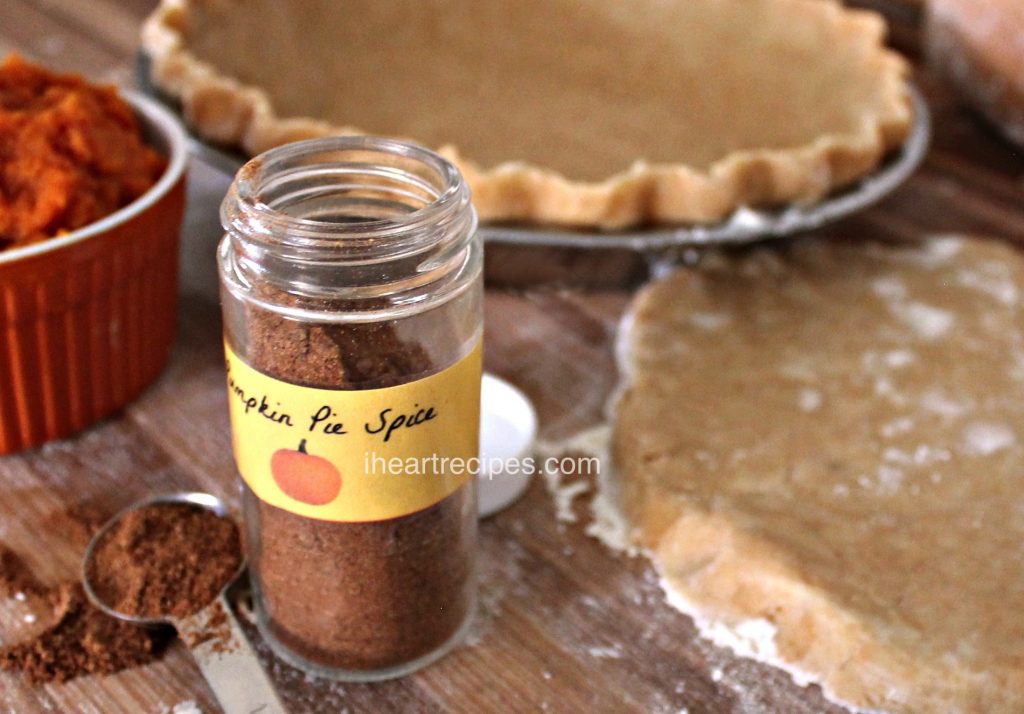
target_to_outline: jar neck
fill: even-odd
[[[362,303],[369,312],[425,309],[459,291],[479,273],[481,250],[475,235],[477,221],[463,177],[454,166],[432,152],[403,142],[369,137],[336,137],[299,142],[273,149],[251,160],[239,171],[220,209],[226,236],[221,248],[221,270],[228,288],[249,292],[260,286],[271,289],[263,292],[346,303],[346,310],[358,314]]]

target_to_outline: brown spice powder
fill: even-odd
[[[158,657],[173,634],[167,629],[156,630],[143,628],[109,617],[88,602],[79,582],[64,582],[52,587],[44,586],[14,551],[0,543],[0,594],[11,597],[21,593],[28,595],[33,606],[49,612],[38,612],[39,619],[50,624],[30,639],[0,648],[0,669],[20,672],[33,684],[55,681],[61,682],[85,674],[107,674],[147,663]]]
[[[100,599],[121,613],[144,617],[176,616],[185,617],[197,612],[212,601],[237,572],[241,563],[241,546],[238,528],[230,518],[219,516],[206,508],[184,503],[157,503],[130,512],[104,534],[94,550],[90,565],[89,579]]]
[[[191,614],[209,603],[236,572],[241,561],[240,538],[235,522],[198,507],[184,504],[161,504],[133,511],[113,527],[96,549],[91,577],[99,595],[124,613],[153,617],[168,612],[180,616]],[[171,628],[145,628],[110,617],[89,603],[79,582],[66,582],[50,588],[41,583],[16,553],[0,543],[0,594],[11,596],[25,592],[52,610],[39,616],[52,624],[30,639],[0,649],[0,669],[19,671],[33,684],[67,680],[85,674],[109,674],[155,660],[174,636]],[[78,523],[80,527],[66,532],[76,541],[95,529],[101,518],[95,509],[72,507],[57,517]],[[217,638],[227,641],[230,632],[225,611],[216,612],[197,637],[202,641]]]
[[[49,513],[44,520],[45,527],[49,530],[61,533],[67,541],[83,549],[88,545],[92,538],[107,521],[112,514],[110,509],[95,501],[87,500],[72,504],[59,510]]]
[[[232,651],[231,639],[233,634],[228,613],[220,602],[215,602],[210,608],[210,613],[208,618],[201,628],[195,631],[178,633],[186,645],[191,649],[208,644],[210,650],[217,653]]]
[[[0,596],[9,597],[14,597],[18,595],[40,595],[46,592],[45,586],[40,582],[21,558],[12,550],[4,544],[0,544]]]
[[[56,587],[51,593],[54,623],[35,637],[0,649],[0,669],[20,671],[33,685],[54,681],[61,682],[86,674],[109,674],[128,668],[148,663],[157,657],[172,636],[167,629],[156,630],[144,628],[110,617],[90,605],[79,582],[67,582]]]
[[[382,669],[409,662],[436,649],[453,636],[466,617],[470,602],[466,587],[471,575],[464,515],[469,491],[464,487],[432,507],[396,519],[365,523],[339,523],[306,518],[256,500],[257,519],[249,524],[258,554],[251,563],[267,614],[266,626],[277,640],[303,658],[324,666],[357,670]],[[346,325],[313,325],[296,322],[251,305],[247,310],[248,363],[271,377],[303,386],[343,389],[379,388],[413,381],[437,370],[421,345],[400,339],[394,323]]]

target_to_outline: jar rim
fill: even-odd
[[[468,188],[458,169],[444,158],[424,148],[403,141],[365,136],[344,136],[309,140],[281,146],[259,155],[239,171],[220,208],[225,234],[219,250],[222,283],[229,291],[245,293],[248,301],[261,301],[253,287],[265,283],[279,294],[347,302],[346,313],[361,313],[355,322],[371,316],[419,311],[440,304],[459,294],[480,271],[481,244]],[[304,312],[301,316],[276,298],[269,298],[266,307],[298,320],[309,316]]]
[[[468,213],[471,225],[476,224],[468,188],[458,168],[438,154],[413,143],[387,138],[359,135],[346,135],[303,140],[273,148],[251,159],[239,171],[222,205],[221,218],[225,229],[258,240],[261,235],[284,247],[307,248],[339,247],[338,239],[344,239],[346,247],[353,249],[373,249],[373,253],[399,251],[417,245],[422,248],[426,237],[432,234],[442,241],[445,227],[465,220]],[[302,163],[319,154],[340,155],[346,153],[380,154],[382,163],[362,162],[348,164],[335,159],[319,166],[356,175],[385,177],[425,192],[419,199],[425,204],[407,212],[385,217],[332,221],[292,215],[261,199],[269,184],[317,169]],[[430,172],[436,179],[433,185],[421,176],[387,166],[383,161],[389,158],[407,161]]]

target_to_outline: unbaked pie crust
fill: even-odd
[[[240,147],[251,155],[289,141],[337,133],[370,133],[405,137],[439,149],[466,173],[481,219],[616,228],[646,223],[703,223],[725,218],[738,208],[813,201],[868,174],[908,136],[913,118],[904,59],[884,47],[885,24],[877,14],[846,9],[833,0],[605,0],[582,5],[568,0],[499,3],[480,0],[305,0],[164,0],[143,28],[143,45],[152,60],[153,83],[182,103],[187,121],[206,139]]]
[[[1019,714],[1024,711],[1022,547],[1024,536],[1024,427],[1024,256],[1011,246],[990,240],[942,236],[911,246],[805,239],[771,249],[704,254],[698,267],[680,269],[645,288],[635,300],[620,355],[628,382],[616,407],[613,473],[638,544],[650,550],[677,602],[717,639],[822,684],[828,696],[866,710],[905,714]]]

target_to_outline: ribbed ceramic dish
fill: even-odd
[[[183,216],[188,148],[186,134],[175,116],[158,103],[138,94],[123,92],[141,120],[147,142],[167,156],[170,164],[158,182],[138,200],[97,222],[60,237],[0,253],[0,454],[10,453],[72,434],[121,409],[154,381],[166,363],[175,332],[179,233]]]

